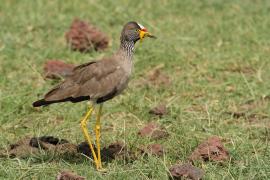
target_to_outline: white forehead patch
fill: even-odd
[[[144,26],[138,23],[137,23],[141,29],[146,29]]]

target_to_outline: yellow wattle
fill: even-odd
[[[140,31],[139,37],[140,35],[140,40],[143,40],[144,37],[146,32],[142,31]]]

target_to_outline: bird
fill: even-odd
[[[126,23],[122,29],[120,37],[120,48],[110,57],[106,57],[99,60],[94,60],[74,67],[71,74],[65,80],[61,82],[44,95],[44,98],[33,102],[33,107],[47,106],[55,103],[70,102],[75,103],[90,100],[90,108],[80,122],[81,129],[88,144],[92,154],[96,169],[101,171],[102,167],[100,149],[101,124],[100,126],[103,103],[122,93],[127,86],[129,82],[133,67],[133,56],[135,48],[135,43],[140,40],[141,42],[145,37],[156,38],[156,36],[152,35],[144,26],[134,21]],[[95,131],[96,147],[96,153],[92,143],[92,139],[88,133],[87,124],[96,106],[99,106],[96,115]]]

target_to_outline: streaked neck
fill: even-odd
[[[120,47],[118,52],[123,56],[124,56],[125,59],[132,60],[134,52],[135,47],[135,43],[131,41],[121,41]]]

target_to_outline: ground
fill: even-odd
[[[25,158],[0,158],[0,179],[55,179],[57,173],[63,169],[71,170],[90,179],[168,179],[168,167],[176,163],[184,163],[199,143],[212,136],[219,136],[230,153],[230,160],[222,164],[211,162],[196,162],[196,166],[205,170],[204,179],[268,179],[270,175],[269,121],[270,111],[269,105],[270,83],[269,62],[270,44],[269,21],[270,1],[262,0],[208,0],[198,1],[194,0],[132,1],[54,1],[16,0],[5,1],[0,2],[0,77],[0,149],[7,149],[9,144],[27,136],[52,135],[76,143],[83,142],[83,137],[79,124],[80,120],[87,108],[87,103],[74,104],[70,103],[60,104],[38,109],[32,108],[31,103],[40,97],[56,83],[52,81],[45,81],[42,75],[44,62],[49,59],[62,59],[69,63],[78,64],[110,55],[118,48],[120,31],[124,23],[131,20],[138,21],[159,38],[155,40],[147,39],[143,42],[136,44],[135,66],[134,73],[128,89],[120,96],[105,104],[102,120],[102,147],[118,140],[125,142],[128,147],[137,147],[153,143],[161,143],[166,149],[166,154],[162,157],[139,158],[131,163],[120,160],[104,164],[108,172],[104,175],[97,172],[88,158],[79,163],[59,158],[49,158],[46,154]],[[101,52],[82,53],[69,50],[64,39],[64,35],[75,16],[88,21],[97,26],[111,38],[111,45],[108,50]],[[165,126],[170,135],[166,139],[154,140],[137,137],[138,128],[151,121],[155,121]],[[146,77],[151,69],[157,67],[161,67],[162,72],[168,75],[171,81],[169,84],[148,85]],[[149,114],[149,109],[160,103],[166,103],[169,113],[161,118]],[[252,105],[253,101],[264,101]],[[95,125],[92,119],[90,126]],[[241,110],[246,110],[243,114]]]

